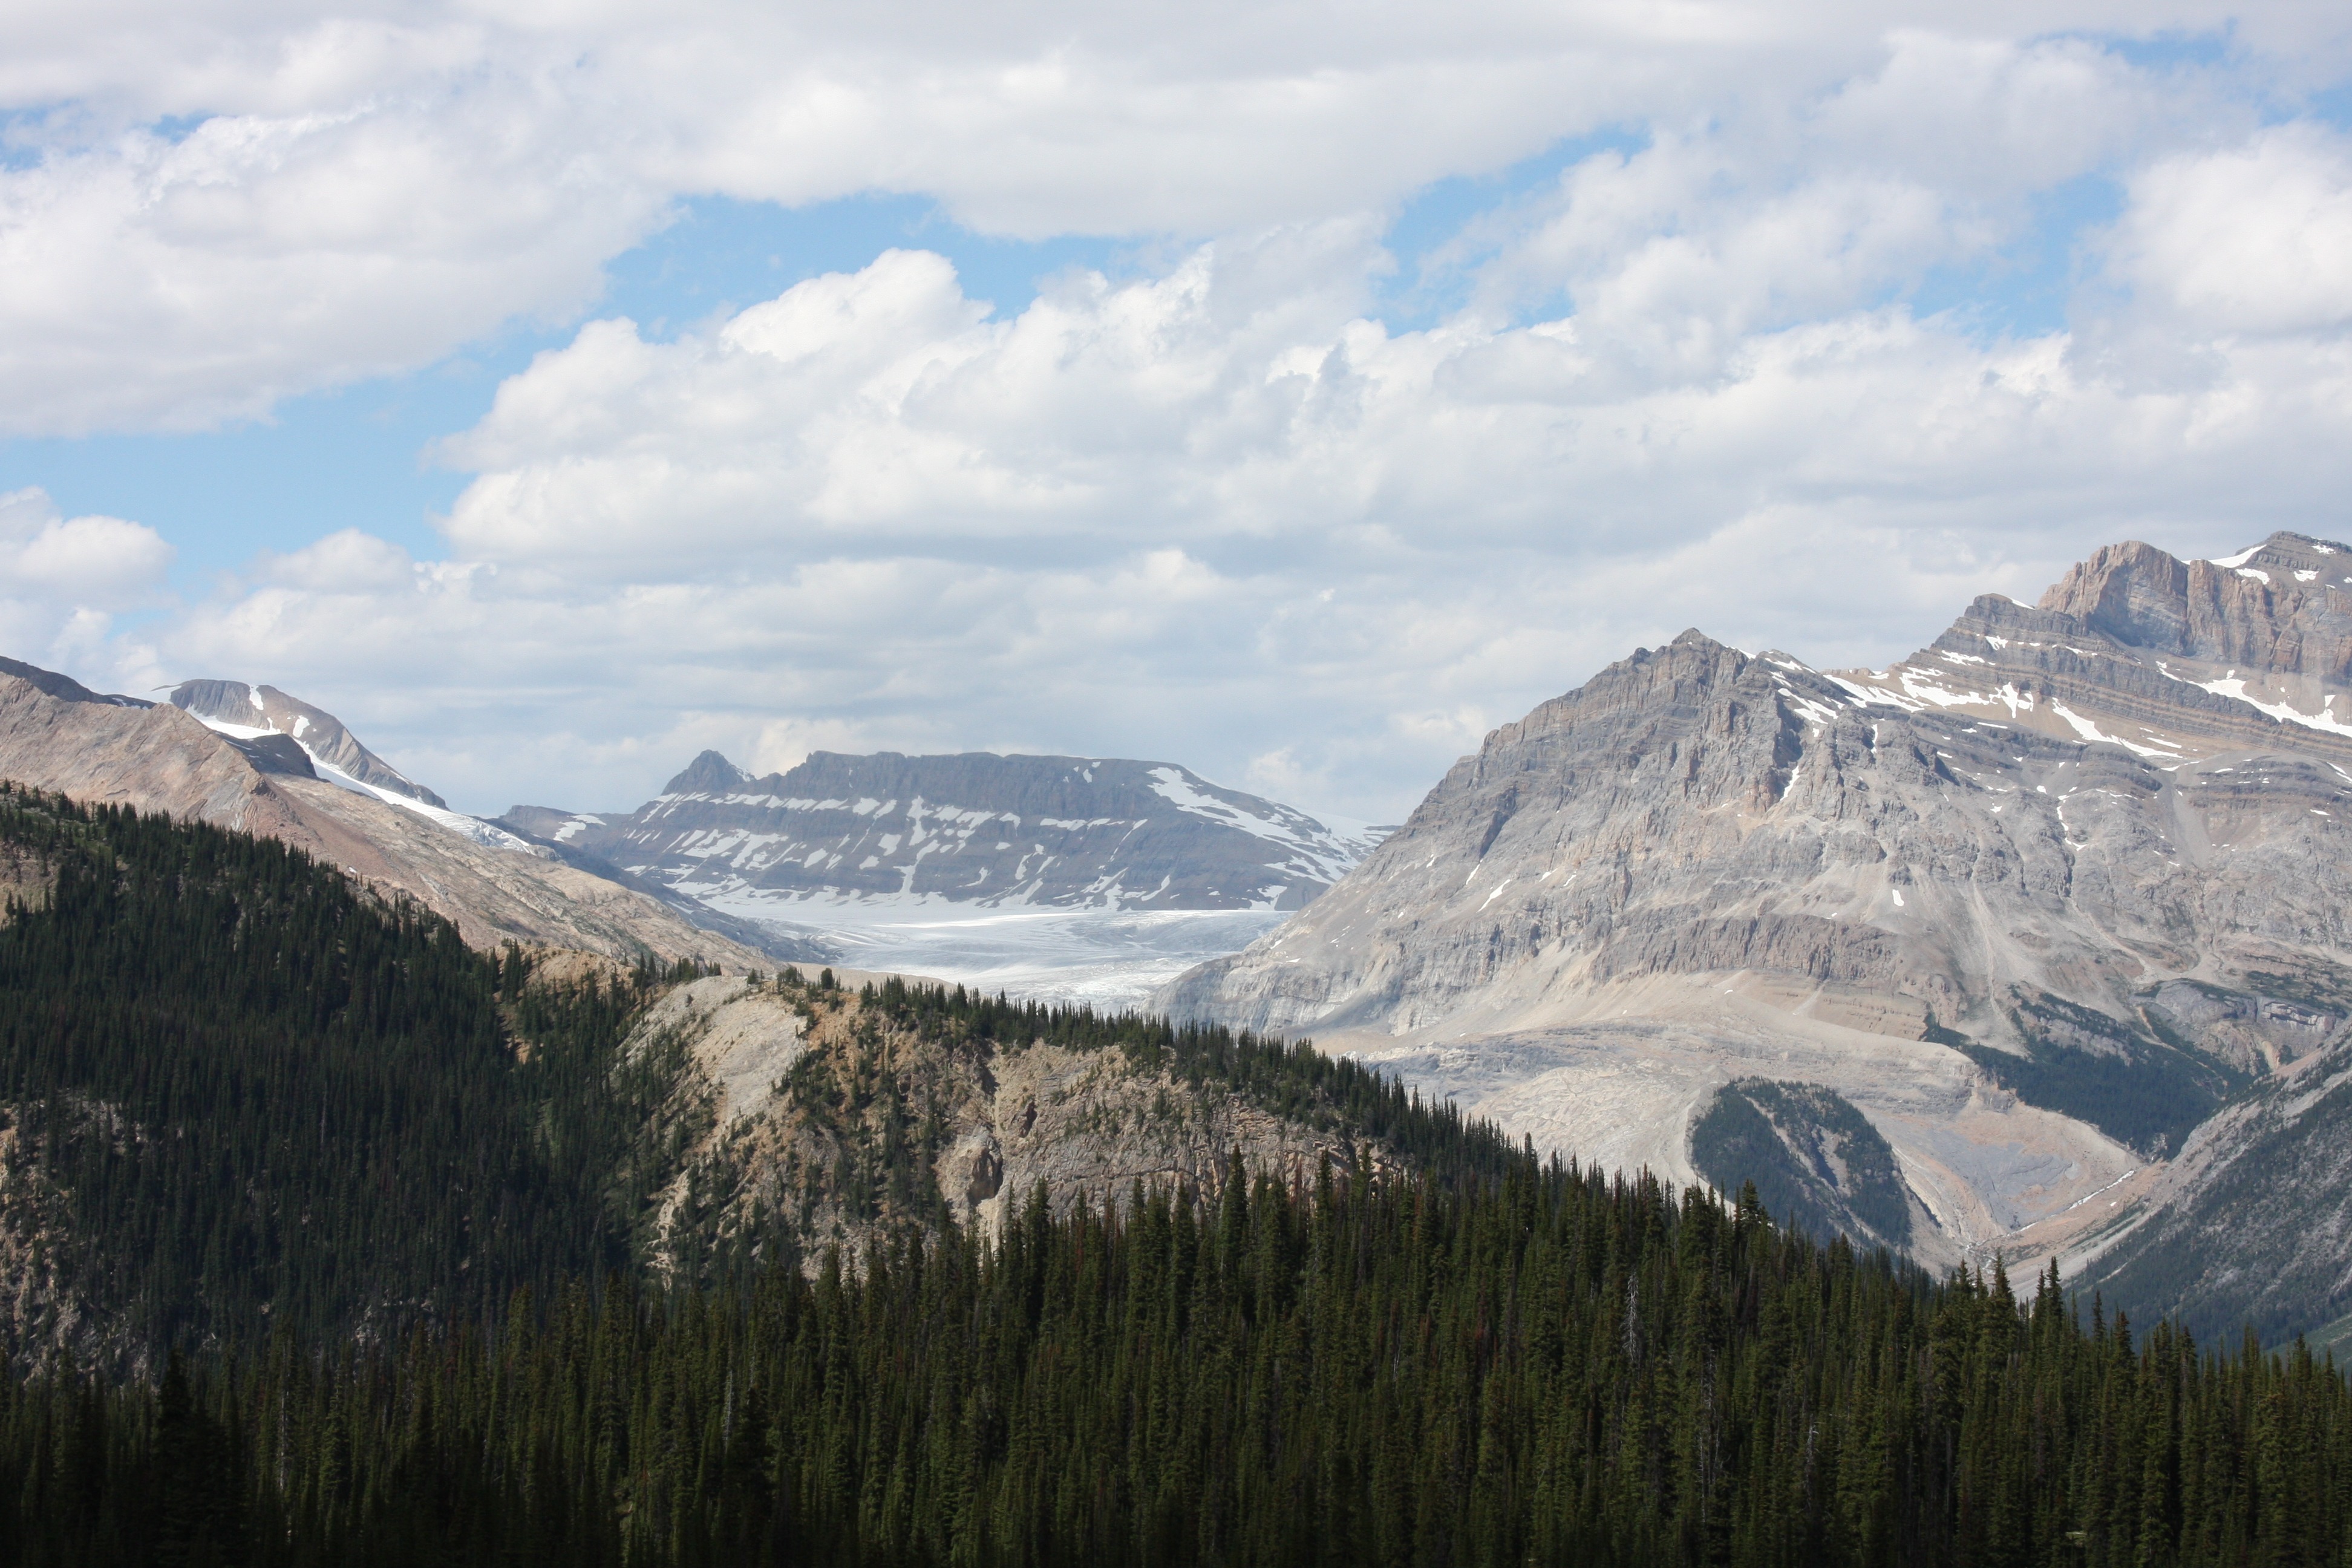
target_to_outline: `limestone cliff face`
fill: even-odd
[[[2227,563],[2181,563],[2143,545],[2118,546],[2078,568],[2035,608],[1982,598],[1928,649],[1887,671],[1822,673],[1776,652],[1752,658],[1693,632],[1623,660],[1487,738],[1352,875],[1244,953],[1191,972],[1160,997],[1177,1014],[1297,1033],[1384,1062],[1554,1147],[1689,1179],[1687,1128],[1720,1087],[1739,1076],[1821,1083],[1852,1099],[1888,1139],[1919,1207],[1914,1246],[1926,1258],[2056,1249],[2147,1187],[2198,1126],[2245,1084],[2339,1039],[2352,1003],[2314,982],[2352,961],[2352,727],[2340,727],[2352,552],[2283,535]]]
[[[1994,595],[1979,598],[1931,647],[1885,671],[1845,671],[1839,679],[1858,695],[1913,710],[2000,721],[2058,737],[2111,742],[2163,765],[2249,750],[2284,749],[2352,765],[2352,563],[2343,547],[2282,532],[2225,561],[2184,562],[2140,542],[2108,547],[2074,568],[2031,609]]]
[[[562,862],[477,842],[418,814],[320,780],[297,746],[218,733],[180,708],[100,697],[68,681],[54,690],[24,676],[0,671],[0,777],[58,792],[87,803],[125,805],[286,841],[389,896],[404,895],[452,920],[468,942],[575,948],[627,959],[647,952],[666,960],[692,956],[746,969],[773,961],[694,925],[647,896]]]
[[[2222,561],[2182,561],[2137,541],[2104,548],[2073,569],[2039,601],[2039,608],[2073,616],[2126,647],[2314,683],[2323,694],[2352,684],[2352,553],[2346,547],[2298,534],[2279,531],[2259,545]]]
[[[2344,949],[2352,940],[2335,873],[2290,878],[2290,868],[2340,852],[2347,781],[2318,759],[2284,753],[2166,768],[2121,748],[1867,701],[1790,659],[1748,657],[1690,632],[1665,648],[1640,653],[1488,739],[1346,883],[1244,954],[1192,973],[1169,998],[1180,1009],[1251,1026],[1413,1033],[1470,1015],[1482,1023],[1583,1010],[1594,992],[1667,977],[1745,974],[1916,1038],[1932,1009],[1941,1025],[2003,1041],[2017,1035],[1999,1004],[2020,983],[2098,1010],[2126,1009],[2151,980],[2246,962],[2267,942]]]

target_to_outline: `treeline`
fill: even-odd
[[[2050,1279],[2021,1302],[2000,1271],[1942,1281],[1778,1228],[1755,1205],[1518,1160],[1502,1180],[1462,1185],[1330,1172],[1307,1191],[1234,1179],[1213,1205],[1163,1192],[1061,1219],[1037,1196],[993,1247],[955,1231],[881,1249],[863,1268],[768,1272],[752,1288],[645,1300],[617,1284],[516,1301],[499,1320],[365,1351],[279,1340],[256,1358],[174,1365],[159,1388],[46,1376],[0,1386],[0,1552],[19,1564],[429,1563],[981,1564],[2224,1564],[2339,1563],[2346,1557],[2352,1405],[2343,1378],[2302,1352],[2216,1354],[2172,1331],[2077,1317]]]

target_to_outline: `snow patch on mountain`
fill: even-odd
[[[191,708],[190,715],[209,729],[233,739],[247,741],[283,735],[302,749],[320,779],[352,792],[374,798],[421,816],[486,847],[540,856],[544,853],[520,837],[488,821],[430,804],[405,794],[372,784],[341,769],[302,739],[300,731],[309,726],[299,719],[292,732],[269,724],[242,725]],[[259,693],[252,693],[255,708],[263,706]]]

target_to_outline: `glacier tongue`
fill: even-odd
[[[754,779],[716,752],[705,752],[634,814],[515,806],[499,824],[572,856],[589,856],[725,914],[828,944],[858,968],[897,968],[1034,997],[1128,1007],[1200,959],[1236,950],[1316,897],[1359,860],[1381,832],[1356,823],[1335,827],[1293,807],[1216,785],[1175,764],[1129,760],[970,753],[942,756],[814,754],[788,773]]]

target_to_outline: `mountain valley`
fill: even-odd
[[[2352,942],[2347,942],[2340,589],[2305,564],[2336,547],[2284,536],[2223,565],[2107,551],[2033,608],[1981,599],[1932,647],[1885,671],[1827,672],[1685,633],[1497,731],[1377,845],[1162,765],[1070,759],[828,757],[756,781],[709,753],[638,814],[457,814],[319,710],[272,689],[197,681],[151,705],[19,665],[0,673],[0,1546],[28,1562],[1081,1562],[2268,1561],[2352,1536],[2329,1466],[2352,1462],[2352,1387],[2307,1353],[2252,1343],[2343,1321],[2352,1252]],[[780,962],[793,951],[877,952],[885,920],[926,931],[1066,921],[1133,982],[1171,967],[1171,931],[1261,937],[1172,979],[1164,1016],[1042,1003],[970,986]],[[799,937],[772,917],[815,910],[835,922]]]
[[[488,1310],[513,1290],[616,1271],[656,1284],[707,1286],[948,1232],[993,1236],[1033,1197],[1064,1215],[1143,1191],[1219,1193],[1236,1170],[1297,1184],[1328,1163],[1360,1172],[1498,1169],[1506,1146],[1361,1068],[1299,1048],[866,975],[716,972],[704,961],[625,963],[590,952],[469,947],[451,923],[415,904],[390,903],[282,840],[0,787],[0,864],[12,868],[0,918],[0,1361],[29,1368],[49,1358],[150,1371],[161,1346],[257,1342],[274,1329],[367,1340]]]

